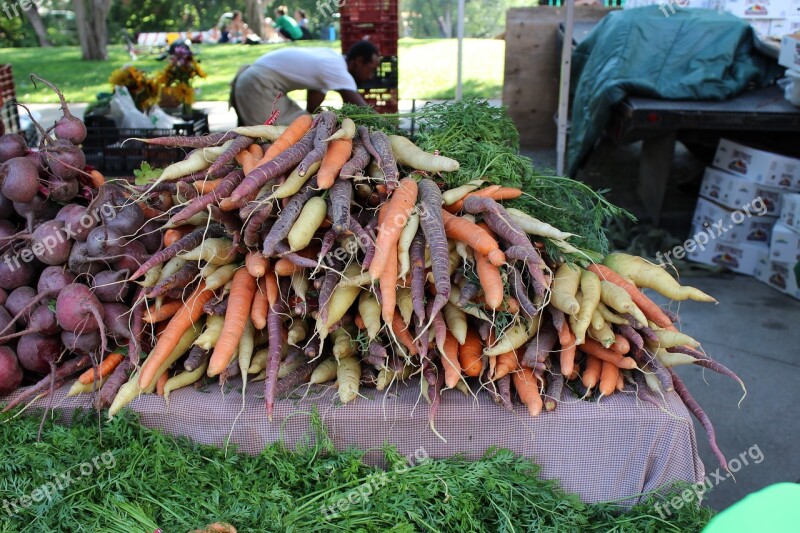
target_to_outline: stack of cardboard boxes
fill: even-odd
[[[748,21],[759,34],[779,39],[784,35],[797,31],[800,27],[800,0],[722,0],[722,9]]]
[[[752,276],[800,300],[797,279],[800,274],[800,160],[766,152],[723,139],[719,144],[712,166],[706,169],[689,239],[693,245],[686,246],[687,258],[706,264],[726,267],[734,271]]]

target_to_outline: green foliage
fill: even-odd
[[[405,21],[408,26],[409,36],[417,38],[426,38],[437,37],[450,38],[456,36],[457,7],[458,0],[400,0],[400,13],[410,13]],[[531,1],[519,0],[466,0],[465,5],[465,17],[464,32],[465,36],[475,38],[494,37],[501,33],[505,27],[506,17],[506,12],[510,7],[527,6],[531,5]]]
[[[391,446],[384,447],[386,470],[368,466],[360,449],[336,450],[316,414],[311,414],[312,432],[294,452],[279,444],[268,445],[258,456],[241,455],[179,439],[140,426],[130,415],[119,416],[110,422],[100,421],[95,413],[77,414],[70,428],[47,420],[41,442],[35,442],[40,418],[22,417],[0,423],[0,500],[16,501],[68,472],[73,483],[46,499],[0,521],[0,532],[37,533],[72,531],[150,533],[159,527],[166,531],[185,531],[218,521],[229,522],[241,532],[298,531],[360,531],[364,532],[463,531],[487,532],[504,531],[699,531],[714,515],[710,510],[689,505],[674,511],[667,521],[660,518],[651,505],[664,496],[650,495],[626,513],[615,503],[585,504],[576,496],[562,492],[556,482],[539,479],[539,466],[506,450],[493,449],[477,462],[457,457],[441,460],[419,460],[427,454],[419,453],[413,466]],[[355,498],[347,510],[334,517],[322,510],[369,483],[371,495]],[[92,475],[80,475],[81,464],[94,465]]]

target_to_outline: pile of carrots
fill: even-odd
[[[673,300],[715,301],[695,288],[681,286],[662,268],[637,257],[614,252],[601,263],[560,263],[545,252],[545,241],[571,254],[570,234],[502,203],[526,193],[518,189],[476,181],[444,191],[437,174],[458,170],[457,160],[424,152],[406,138],[373,131],[328,111],[299,118],[287,127],[257,126],[196,138],[148,139],[152,143],[195,148],[186,159],[165,169],[157,180],[135,187],[136,199],[163,213],[163,246],[131,276],[140,286],[130,319],[133,335],[127,356],[113,354],[78,380],[76,393],[101,385],[101,393],[114,393],[110,416],[141,394],[157,391],[166,398],[177,389],[207,380],[240,378],[243,392],[248,383],[264,380],[267,416],[271,419],[276,399],[307,384],[334,384],[342,404],[356,400],[364,387],[386,388],[401,382],[417,384],[429,404],[432,430],[438,406],[456,389],[467,395],[484,390],[508,411],[517,396],[532,416],[556,409],[565,385],[583,395],[609,396],[630,386],[644,400],[659,404],[665,393],[674,390],[706,428],[716,453],[711,424],[670,367],[690,363],[740,378],[704,353],[698,342],[674,328],[678,317],[656,305],[641,289],[652,289]]]

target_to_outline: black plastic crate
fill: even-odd
[[[87,127],[87,137],[83,144],[83,148],[88,164],[111,176],[129,176],[145,162],[156,168],[163,168],[184,158],[186,154],[185,150],[178,148],[150,145],[143,142],[129,139],[138,138],[148,138],[168,136],[197,136],[209,134],[207,114],[196,110],[191,117],[182,117],[183,122],[177,123],[170,129],[151,129],[117,128],[111,117],[98,110],[85,116],[84,121]]]

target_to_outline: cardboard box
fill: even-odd
[[[760,261],[769,259],[769,247],[764,243],[728,243],[716,240],[700,248],[696,247],[686,255],[689,260],[713,266],[725,267],[736,272],[753,276]]]
[[[800,262],[800,232],[794,230],[782,222],[777,222],[773,228],[770,243],[770,260],[782,262]]]
[[[793,17],[785,19],[777,19],[769,21],[769,28],[766,34],[769,37],[780,39],[784,36],[800,31],[800,17]],[[751,21],[754,22],[765,22],[763,21]]]
[[[755,278],[783,293],[800,300],[800,263],[774,261],[766,260],[761,260],[756,267]]]
[[[709,242],[715,240],[728,243],[759,242],[766,244],[770,242],[771,230],[777,220],[776,216],[766,216],[748,215],[742,210],[730,210],[702,197],[698,201],[692,220],[693,230],[692,237],[704,231],[709,237]]]
[[[750,19],[784,19],[789,17],[796,13],[800,4],[797,0],[725,0],[723,10],[741,18]]]
[[[781,44],[778,61],[780,65],[790,69],[800,69],[800,31],[787,35],[782,35]]]
[[[780,216],[780,221],[796,231],[800,231],[800,194],[784,194],[782,198]]]
[[[744,209],[746,205],[752,214],[762,212],[768,216],[777,216],[780,210],[781,190],[756,183],[712,167],[707,167],[700,188],[700,195],[710,199],[721,205],[730,209]]]
[[[791,192],[800,192],[800,160],[748,147],[726,139],[721,139],[714,157],[713,166],[751,181]]]

